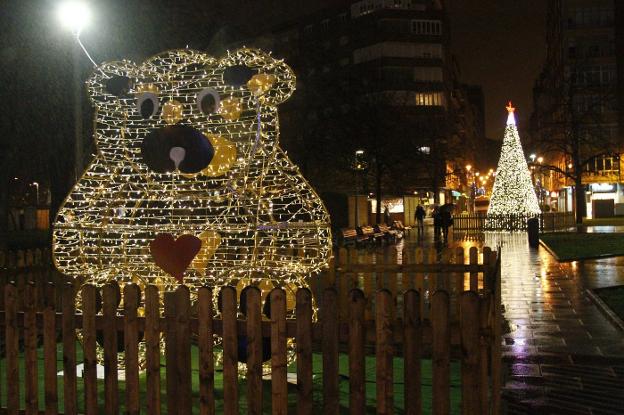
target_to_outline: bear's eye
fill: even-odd
[[[220,102],[220,98],[218,93],[214,89],[208,88],[204,88],[197,96],[197,107],[202,113],[207,114],[215,113],[219,107]]]
[[[137,103],[137,109],[138,111],[144,119],[148,119],[155,115],[159,108],[158,98],[155,93],[149,92],[143,92],[138,96]]]

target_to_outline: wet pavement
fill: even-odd
[[[560,264],[543,248],[529,248],[526,233],[506,234],[489,233],[476,238],[464,238],[457,234],[455,244],[463,246],[502,246],[502,300],[505,312],[504,317],[509,322],[510,330],[503,338],[503,361],[506,370],[504,388],[504,409],[507,414],[624,414],[624,334],[613,326],[587,296],[585,289],[624,284],[624,257],[581,261]]]

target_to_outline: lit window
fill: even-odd
[[[415,96],[416,106],[445,106],[444,96],[442,92],[427,92],[423,93],[416,93]]]

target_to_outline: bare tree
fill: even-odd
[[[617,134],[613,134],[608,124],[609,113],[614,109],[616,98],[613,92],[613,80],[609,74],[600,71],[594,72],[591,65],[577,62],[567,68],[563,76],[556,80],[549,79],[543,82],[545,86],[541,91],[533,121],[533,143],[545,157],[546,162],[541,168],[550,170],[568,179],[575,185],[576,224],[580,226],[586,214],[585,193],[583,178],[592,170],[597,159],[608,158],[619,160],[619,156],[621,144]]]

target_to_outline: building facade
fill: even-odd
[[[561,211],[574,211],[581,202],[588,218],[624,215],[624,166],[621,155],[624,124],[624,14],[624,4],[617,0],[550,0],[547,21],[547,55],[544,68],[534,87],[534,113],[532,117],[533,141],[531,151],[543,156],[543,163],[534,163],[534,176],[546,208]],[[577,192],[577,175],[581,182],[581,193]]]
[[[383,199],[403,199],[407,194],[423,203],[444,203],[460,196],[465,188],[464,165],[473,164],[483,122],[483,108],[478,101],[479,89],[459,83],[459,70],[450,50],[450,22],[442,0],[374,0],[318,2],[264,1],[241,1],[245,15],[241,21],[251,17],[268,23],[242,37],[234,46],[247,45],[268,49],[291,65],[297,74],[297,92],[282,108],[280,115],[282,145],[320,192],[374,195],[376,200],[370,206],[386,205]],[[350,159],[358,151],[363,151],[367,169],[355,172]],[[413,216],[407,209],[408,203],[390,203],[398,214],[401,208],[405,217]],[[236,0],[221,9],[235,8]]]

